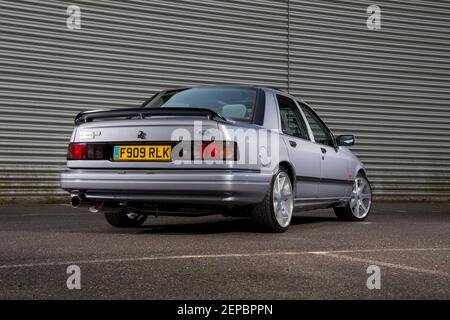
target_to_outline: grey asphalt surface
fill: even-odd
[[[288,232],[281,234],[266,234],[254,229],[249,220],[216,216],[197,218],[149,217],[144,226],[137,229],[116,229],[109,226],[101,215],[63,205],[6,205],[0,207],[0,299],[419,299],[450,299],[450,203],[379,203],[374,205],[371,215],[364,223],[338,222],[331,209],[297,213]],[[68,290],[66,268],[73,263],[81,268],[81,290]],[[366,285],[368,265],[378,265],[381,270],[381,290],[369,290]]]

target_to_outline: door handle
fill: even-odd
[[[321,148],[321,151],[324,155],[327,151],[327,149],[322,147]]]
[[[297,145],[298,144],[294,141],[290,140],[289,142],[291,146],[292,147],[296,147]]]

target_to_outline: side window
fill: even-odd
[[[289,135],[304,139],[309,140],[307,129],[300,112],[297,106],[293,100],[289,98],[279,95],[277,95],[277,98],[280,112],[282,128],[283,132]]]
[[[313,112],[308,108],[302,105],[301,104],[302,111],[303,111],[311,129],[313,133],[315,141],[319,143],[331,146],[333,146],[333,141],[330,133]]]

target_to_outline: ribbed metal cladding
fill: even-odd
[[[232,83],[259,83],[286,89],[310,103],[337,133],[351,132],[356,134],[358,144],[353,149],[367,165],[377,196],[385,198],[450,199],[450,1],[329,1],[277,0],[105,1],[0,1],[0,201],[51,200],[64,194],[59,189],[58,174],[64,166],[66,145],[72,129],[73,116],[81,110],[137,106],[146,98],[161,89],[186,85]],[[382,9],[381,30],[368,30],[366,26],[366,8],[374,3]],[[74,4],[81,6],[81,30],[68,30],[66,26],[66,6]]]
[[[351,149],[364,161],[378,197],[412,199],[450,199],[450,1],[398,1],[290,1],[290,91],[308,101],[337,133],[354,133],[357,137],[357,145]],[[381,30],[369,30],[366,25],[366,8],[374,3],[381,8]]]
[[[42,200],[49,201],[64,194],[59,188],[59,174],[65,163],[65,152],[72,128],[74,117],[80,110],[139,106],[147,97],[162,89],[187,85],[229,83],[259,83],[287,88],[287,1],[262,1],[254,2],[236,0],[146,1],[10,1],[0,0],[0,201]],[[81,30],[69,30],[66,25],[66,6],[75,4],[81,7]]]

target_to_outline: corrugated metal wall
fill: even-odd
[[[382,30],[370,31],[366,26],[368,1],[275,1],[214,0],[170,1],[0,1],[0,201],[29,199],[46,201],[64,194],[59,190],[58,175],[65,163],[65,149],[72,127],[73,117],[79,110],[138,106],[146,97],[163,88],[206,83],[259,83],[286,89],[310,102],[337,132],[354,132],[359,138],[354,150],[366,163],[378,196],[392,196],[448,199],[450,195],[450,22],[450,3],[441,1],[376,1],[382,10]],[[81,30],[68,30],[66,26],[66,7],[74,4],[81,6]]]
[[[358,144],[352,149],[365,161],[378,196],[389,197],[406,197],[414,199],[431,198],[450,199],[450,1],[291,1],[291,59],[291,92],[302,97],[312,105],[337,132],[355,132]],[[381,9],[381,30],[368,30],[366,7],[376,3]]]
[[[144,100],[157,91],[169,87],[197,84],[228,83],[260,83],[287,88],[287,1],[258,1],[257,5],[248,1],[107,1],[8,1],[0,0],[0,199],[28,199],[30,195],[48,199],[64,193],[59,190],[58,174],[65,164],[65,150],[72,129],[73,119],[79,110],[139,106]],[[68,30],[66,26],[66,8],[73,3],[81,7],[81,30]]]

